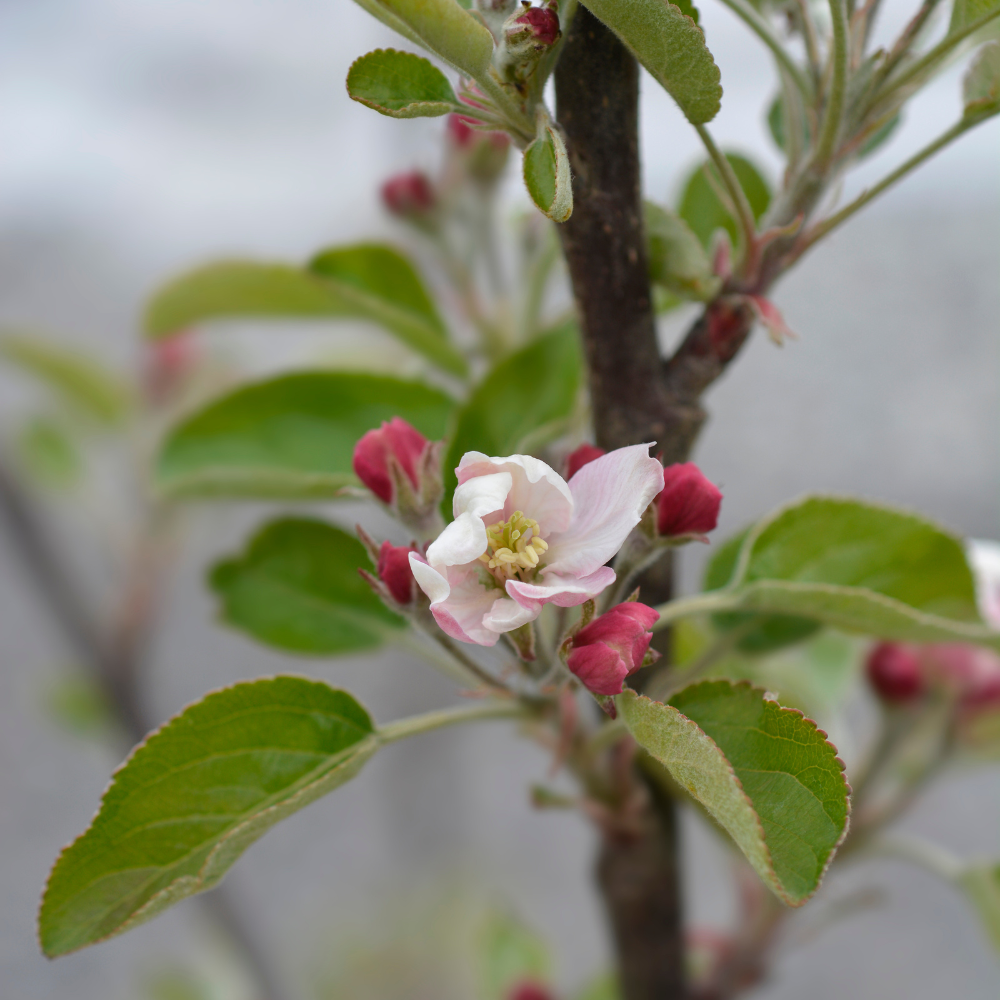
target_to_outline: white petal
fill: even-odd
[[[534,611],[537,616],[544,604],[552,603],[560,607],[574,607],[599,594],[617,578],[611,567],[601,566],[594,573],[582,578],[564,577],[551,573],[545,573],[541,582],[536,584],[513,580],[507,582],[506,590],[519,604]]]
[[[468,452],[462,459],[457,470],[459,482],[464,484],[502,469],[512,475],[512,485],[503,505],[504,520],[517,510],[538,521],[544,535],[565,530],[571,522],[574,508],[573,494],[564,479],[544,462],[531,456],[519,455],[504,457],[489,457],[477,452]]]
[[[535,619],[539,613],[540,609],[528,608],[509,598],[505,597],[495,601],[490,611],[482,620],[485,627],[498,634],[511,631]]]
[[[460,641],[487,646],[496,644],[499,630],[487,628],[483,620],[497,604],[512,603],[508,598],[500,596],[496,588],[488,588],[479,582],[477,569],[470,567],[446,568],[443,574],[429,565],[416,553],[410,555],[410,564],[418,584],[431,600],[431,611],[437,623],[449,636]]]
[[[454,500],[455,520],[447,526],[427,550],[427,560],[434,566],[461,565],[475,560],[487,550],[487,536],[483,518],[502,510],[505,499],[511,488],[511,475],[505,471],[472,479],[456,488]]]
[[[967,556],[976,580],[977,599],[983,619],[994,628],[1000,628],[1000,544],[993,541],[972,539],[967,542]]]
[[[617,449],[583,466],[569,483],[574,499],[574,518],[566,532],[549,539],[547,566],[549,571],[565,577],[582,577],[593,573],[616,554],[650,503],[663,488],[663,469],[659,461],[648,456],[649,444]]]

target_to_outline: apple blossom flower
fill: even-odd
[[[385,586],[391,596],[399,605],[406,606],[413,602],[415,595],[415,582],[409,563],[409,553],[418,551],[415,546],[394,546],[390,541],[384,541],[379,551],[376,569],[378,578]]]
[[[657,535],[669,537],[692,537],[705,540],[704,536],[716,528],[723,494],[705,477],[696,464],[690,462],[668,466],[663,471],[663,488],[657,498]]]
[[[588,443],[583,443],[567,456],[565,462],[567,479],[572,478],[579,469],[590,462],[606,454],[604,449]]]
[[[609,696],[621,693],[625,678],[640,668],[652,638],[651,628],[660,617],[656,610],[638,602],[627,602],[615,606],[589,623],[573,637],[567,663],[569,670],[577,676],[589,690],[596,694]]]
[[[584,466],[568,483],[545,463],[530,456],[489,457],[479,452],[466,452],[457,468],[458,484],[453,503],[455,519],[428,547],[425,558],[414,552],[408,558],[418,584],[431,600],[431,610],[440,627],[455,640],[493,646],[501,635],[534,620],[547,602],[562,607],[577,606],[599,594],[616,579],[614,571],[605,565],[617,552],[663,484],[662,466],[648,455],[649,444],[620,448]]]

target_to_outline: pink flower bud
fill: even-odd
[[[394,546],[388,541],[384,541],[379,552],[376,569],[378,577],[385,585],[393,599],[399,604],[405,606],[413,602],[415,595],[415,580],[410,566],[409,557],[410,552],[420,552],[415,546]]]
[[[547,987],[535,981],[525,981],[515,985],[507,995],[507,1000],[553,1000],[553,995]]]
[[[903,644],[890,642],[884,642],[875,646],[869,653],[866,664],[866,669],[869,682],[879,698],[888,703],[901,703],[911,701],[922,694],[924,687],[924,681],[919,657],[914,649]]]
[[[605,454],[605,450],[589,443],[583,443],[566,457],[566,480],[571,479],[580,468]]]
[[[522,46],[529,44],[536,49],[543,49],[555,43],[561,34],[556,4],[550,3],[543,7],[525,6],[520,13],[510,17],[505,28],[505,36],[509,46]]]
[[[424,173],[417,171],[394,176],[383,185],[381,193],[383,201],[390,212],[404,218],[425,215],[435,207],[436,197],[432,184]]]
[[[621,693],[625,678],[640,668],[652,638],[651,626],[659,619],[659,613],[646,605],[636,602],[627,602],[614,607],[580,630],[573,638],[567,662],[568,667],[590,691],[600,695],[612,695]]]
[[[717,525],[722,496],[718,488],[707,479],[695,464],[689,463],[670,465],[664,469],[664,489],[657,497],[657,534],[668,537],[688,536],[701,537],[714,530]]]
[[[382,501],[390,504],[395,501],[397,492],[390,464],[396,464],[417,491],[420,487],[418,469],[429,443],[420,432],[399,417],[394,417],[391,421],[383,423],[379,429],[370,430],[358,441],[353,454],[353,468],[359,479]]]
[[[201,359],[201,352],[199,346],[191,332],[185,331],[167,339],[154,342],[148,350],[144,373],[144,382],[147,395],[154,403],[162,403],[177,394],[191,375]]]
[[[922,648],[924,668],[932,678],[955,694],[963,707],[973,709],[992,705],[1000,701],[1000,657],[990,650],[965,644],[931,644]]]

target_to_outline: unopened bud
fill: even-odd
[[[436,204],[436,196],[430,180],[421,172],[415,171],[394,176],[384,183],[381,193],[383,201],[390,212],[402,218],[411,219],[423,217],[432,211]]]
[[[463,170],[475,180],[485,183],[490,183],[498,179],[507,163],[511,141],[506,132],[475,129],[471,127],[477,120],[470,116],[451,114],[448,119],[447,134],[459,152]]]
[[[143,374],[145,391],[149,399],[155,403],[163,403],[178,395],[196,368],[201,358],[199,346],[190,332],[186,331],[150,345]]]
[[[704,536],[716,528],[723,494],[708,480],[694,462],[667,466],[664,470],[664,488],[655,500],[657,534],[664,537],[706,540]]]
[[[605,454],[605,450],[588,443],[583,443],[567,456],[565,464],[566,468],[566,480],[571,479],[579,469]]]
[[[391,507],[404,523],[423,535],[438,529],[439,514],[437,509],[443,494],[440,442],[430,442],[415,428],[398,416],[378,428],[367,432],[355,446],[352,464],[356,475],[373,494]]]
[[[561,35],[556,0],[547,0],[544,6],[532,7],[526,0],[522,0],[522,8],[511,15],[504,24],[502,36],[495,57],[505,75],[517,79],[524,80],[530,75],[541,56],[554,45]]]
[[[525,981],[515,985],[507,994],[506,1000],[554,1000],[553,995],[547,987],[536,981]]]
[[[919,657],[912,647],[900,643],[884,642],[875,646],[869,653],[866,664],[867,677],[872,688],[880,699],[888,703],[902,703],[911,701],[920,696],[924,689],[924,681]]]
[[[384,584],[392,598],[401,606],[406,606],[412,603],[416,595],[416,583],[409,562],[409,552],[420,552],[415,546],[395,546],[388,541],[384,541],[379,551],[376,569],[379,580]]]
[[[614,607],[589,623],[573,636],[566,662],[568,667],[593,694],[608,696],[622,693],[624,679],[642,666],[652,638],[651,628],[659,619],[659,612],[639,602],[625,602]]]

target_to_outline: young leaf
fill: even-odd
[[[707,300],[713,296],[719,287],[720,281],[714,274],[707,254],[700,241],[684,220],[668,210],[649,201],[644,206],[649,273],[651,280],[684,299]]]
[[[347,78],[347,90],[351,98],[387,116],[398,118],[431,117],[446,114],[459,108],[459,102],[447,78],[425,58],[410,53],[387,49],[380,49],[361,57],[351,65]]]
[[[145,323],[148,336],[155,338],[169,336],[193,325],[207,321],[242,318],[358,318],[376,323],[448,371],[461,375],[467,370],[463,356],[448,342],[447,332],[412,265],[396,250],[379,244],[362,244],[325,251],[305,270],[286,265],[241,261],[219,262],[182,275],[159,291],[148,304]]]
[[[38,920],[42,947],[49,958],[65,954],[137,926],[186,896],[211,888],[245,850],[274,824],[352,778],[379,746],[370,715],[347,693],[302,677],[278,677],[239,684],[213,693],[183,711],[140,744],[116,774],[89,829],[62,852],[50,875]]]
[[[531,450],[564,430],[575,408],[583,376],[578,332],[575,322],[570,322],[540,338],[496,365],[485,377],[459,412],[444,464],[446,515],[451,515],[451,496],[457,483],[454,470],[465,451],[475,450],[491,455],[502,455]]]
[[[705,42],[704,34],[693,19],[667,0],[585,0],[584,5],[617,35],[638,60],[671,95],[690,122],[697,124],[708,122],[718,113],[721,100],[720,72]]]
[[[705,246],[709,245],[714,232],[721,228],[726,230],[735,245],[738,238],[737,224],[718,196],[717,189],[722,189],[722,182],[714,168],[708,160],[693,171],[683,189],[678,212]],[[770,204],[771,194],[768,184],[756,167],[746,158],[738,154],[728,153],[726,155],[746,196],[756,221],[760,219]],[[706,174],[706,170],[711,173],[712,182]]]
[[[1000,43],[994,41],[983,46],[972,63],[963,81],[964,116],[969,117],[988,117],[1000,112]]]
[[[481,77],[488,73],[493,53],[493,38],[484,24],[454,0],[356,0],[360,5],[376,18],[406,38],[422,46],[468,76]]]
[[[563,140],[558,130],[549,123],[543,121],[540,125],[538,137],[525,149],[523,160],[523,176],[528,193],[537,207],[549,218],[558,223],[564,222],[571,216],[573,207],[571,177],[568,157]]]
[[[271,522],[256,533],[243,555],[218,563],[211,572],[210,585],[222,601],[221,618],[267,645],[293,652],[324,656],[376,648],[391,630],[405,626],[403,619],[388,610],[357,571],[371,566],[364,547],[355,538],[326,522],[310,519],[286,518]]]
[[[1000,634],[984,626],[977,611],[974,581],[961,541],[923,518],[883,506],[838,498],[815,497],[803,499],[765,518],[744,537],[727,584],[714,592],[719,598],[716,611],[744,611],[804,617],[853,633],[914,642],[974,642],[1000,648]]]
[[[120,378],[87,355],[33,335],[9,332],[0,334],[0,358],[40,380],[56,392],[60,398],[78,412],[99,423],[109,427],[119,425],[126,416],[131,402],[129,390]]]
[[[617,700],[619,710],[635,740],[669,771],[674,780],[689,792],[731,836],[765,883],[789,906],[801,905],[815,892],[847,828],[850,791],[843,774],[843,765],[823,732],[796,710],[783,708],[746,682],[706,681],[681,690],[665,706],[627,689]]]
[[[17,456],[27,472],[45,487],[61,490],[71,489],[79,480],[84,470],[84,462],[72,439],[68,436],[59,422],[43,416],[36,416],[20,429],[15,442]]]
[[[1000,4],[997,0],[954,0],[949,28],[949,33],[960,31],[997,8]]]
[[[352,470],[353,449],[362,434],[397,415],[434,440],[442,437],[455,404],[450,396],[420,383],[356,373],[311,372],[285,375],[242,388],[196,412],[168,434],[157,460],[156,481],[160,489],[173,496],[216,496],[305,499],[334,497],[343,487],[357,483]]]

